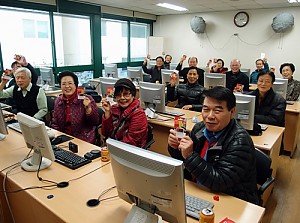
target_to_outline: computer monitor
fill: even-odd
[[[179,63],[170,63],[169,68],[171,70],[175,70],[178,64]]]
[[[20,112],[17,115],[17,119],[19,123],[22,133],[22,135],[28,148],[33,149],[34,151],[33,156],[29,158],[21,163],[22,168],[27,171],[36,171],[44,169],[49,167],[55,159],[51,144],[46,130],[45,123],[32,117]]]
[[[104,98],[107,94],[107,90],[109,87],[113,89],[114,89],[114,86],[118,79],[116,78],[100,77],[100,86],[102,98],[103,96]]]
[[[5,138],[8,133],[8,132],[5,122],[3,113],[1,107],[0,109],[0,141],[4,139],[5,139]]]
[[[142,222],[158,222],[158,218],[156,214],[160,215],[162,219],[168,222],[186,223],[185,198],[185,193],[183,171],[183,162],[179,160],[146,150],[109,138],[106,142],[111,156],[111,164],[118,193],[118,196],[122,199],[134,205],[124,222],[137,222],[132,220],[137,214],[141,215],[150,220]]]
[[[135,81],[139,82],[142,78],[142,71],[141,67],[127,67],[127,77],[131,79],[133,81]]]
[[[218,73],[205,73],[204,76],[204,86],[206,89],[210,89],[216,86],[221,86],[226,87],[226,74]]]
[[[247,130],[253,130],[254,123],[255,107],[255,101],[256,97],[252,95],[247,95],[239,93],[235,93],[236,101],[236,106],[235,119]]]
[[[246,68],[240,68],[240,71],[244,73],[248,76],[249,79],[250,77],[250,69]]]
[[[108,77],[118,78],[118,73],[117,64],[104,64],[104,66],[105,76]]]
[[[156,60],[147,60],[147,68],[150,69],[156,65]]]
[[[165,86],[164,84],[160,84],[145,82],[140,82],[140,93],[139,91],[141,105],[145,110],[147,117],[151,118],[155,118],[158,116],[154,113],[156,112],[160,112],[164,113],[166,109],[165,108]]]
[[[205,73],[209,73],[210,72],[210,68],[208,67],[198,67],[203,70],[204,70]]]
[[[55,81],[53,71],[51,67],[43,67],[39,68],[40,70],[40,74],[41,84],[44,85],[55,86]]]
[[[179,75],[177,70],[161,69],[162,83],[163,84],[167,85],[170,81],[170,76],[174,73],[178,74],[177,75],[176,84],[175,84],[176,86],[179,85]]]
[[[285,99],[286,99],[287,89],[288,83],[288,79],[280,78],[275,78],[275,82],[274,82],[272,87],[275,92],[279,94]]]

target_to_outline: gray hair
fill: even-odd
[[[25,72],[26,76],[29,78],[31,78],[32,74],[31,76],[31,72],[28,68],[24,67],[20,67],[22,68],[18,68],[15,73],[14,75],[15,77],[18,73]]]

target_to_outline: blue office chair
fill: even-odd
[[[260,199],[260,206],[264,205],[263,204],[263,202],[262,197],[264,192],[274,183],[275,179],[272,175],[272,167],[271,169],[272,160],[269,156],[260,150],[256,148],[255,149],[256,162],[257,176],[257,184],[259,185],[258,188],[257,192]]]

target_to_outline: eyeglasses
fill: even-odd
[[[73,86],[74,84],[75,83],[71,82],[66,83],[68,82],[64,82],[60,84],[62,85],[61,86],[65,87],[66,86]]]
[[[125,98],[126,98],[130,97],[131,93],[132,92],[121,92],[115,95],[116,98],[121,98],[123,96]]]

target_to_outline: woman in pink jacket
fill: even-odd
[[[148,124],[146,116],[143,110],[140,106],[139,100],[135,99],[136,89],[134,85],[130,79],[122,78],[116,82],[115,87],[114,96],[118,104],[112,105],[103,97],[102,104],[103,108],[105,112],[102,119],[102,134],[105,138],[109,137],[138,147],[144,148],[147,138]]]

